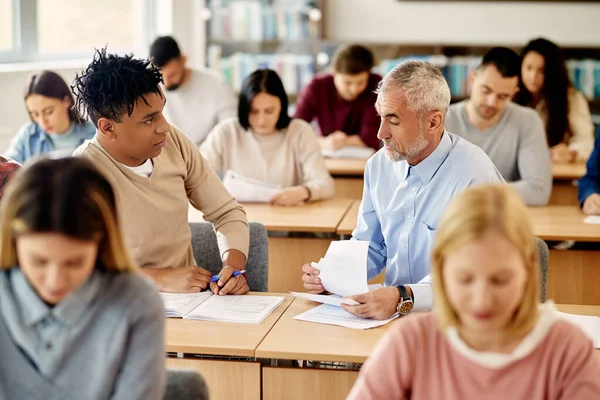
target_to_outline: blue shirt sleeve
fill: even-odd
[[[25,145],[27,140],[30,135],[31,124],[26,124],[21,128],[11,141],[9,147],[3,155],[16,161],[21,164],[23,164],[27,157],[25,153]]]
[[[587,171],[584,177],[579,180],[578,189],[578,199],[581,207],[587,197],[595,193],[600,193],[600,140],[596,139],[594,148],[590,157],[587,163]]]
[[[366,167],[365,174],[363,196],[358,214],[357,227],[353,232],[352,239],[357,240],[369,241],[369,246],[367,266],[368,279],[372,279],[381,273],[386,264],[387,258],[387,249],[379,220],[372,201],[370,190],[370,177],[371,163],[369,162]]]

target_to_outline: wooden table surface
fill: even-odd
[[[533,207],[528,207],[528,215],[533,226],[534,234],[538,237],[544,240],[554,240],[558,241],[567,240],[572,240],[586,242],[600,242],[600,225],[588,224],[583,222],[586,216],[577,206],[554,206]],[[341,235],[350,235],[355,228],[360,202],[356,201],[350,208],[338,226],[337,233]]]
[[[361,363],[365,361],[378,341],[386,331],[395,321],[378,328],[367,330],[358,330],[337,326],[294,320],[293,317],[319,305],[318,303],[296,298],[256,350],[256,357],[263,358],[310,360],[319,361],[332,361]],[[559,311],[575,314],[600,316],[600,306],[562,305],[556,305]],[[597,353],[600,359],[600,349]]]
[[[199,354],[220,355],[250,357],[254,357],[255,350],[277,321],[290,305],[295,298],[289,294],[271,293],[250,293],[256,295],[284,296],[286,300],[270,315],[260,324],[218,322],[209,321],[186,320],[179,318],[167,318],[165,334],[166,351]]]
[[[337,231],[338,235],[351,235],[353,231],[356,227],[357,223],[358,210],[360,205],[360,200],[355,200],[342,220],[338,226]]]
[[[585,163],[576,163],[574,164],[553,164],[552,167],[553,178],[556,180],[575,180],[580,178],[584,176],[586,172],[586,167]]]
[[[295,320],[292,318],[320,304],[296,297],[291,305],[256,350],[256,357],[264,358],[314,360],[319,361],[364,362],[370,353],[373,347],[385,332],[385,327],[366,330],[358,330],[337,326]]]
[[[546,206],[542,207],[529,207],[528,214],[531,222],[533,226],[534,234],[538,237],[544,240],[572,240],[586,242],[600,242],[600,225],[588,224],[584,223],[585,216],[578,206]]]
[[[259,222],[263,224],[268,231],[301,232],[328,232],[335,233],[337,227],[349,208],[353,200],[342,198],[334,198],[325,200],[318,201],[294,207],[282,207],[256,203],[248,204],[243,204],[249,222]],[[199,222],[204,221],[202,213],[194,208],[190,205],[188,213],[188,220],[191,222]]]
[[[355,176],[363,179],[365,167],[368,160],[365,159],[352,159],[330,158],[325,158],[325,162],[329,172],[332,175],[338,175]]]

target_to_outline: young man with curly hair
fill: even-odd
[[[145,273],[152,278],[161,291],[182,292],[196,292],[209,287],[215,294],[243,294],[249,290],[244,275],[233,276],[234,271],[244,269],[249,245],[249,232],[245,211],[228,192],[192,142],[179,130],[168,123],[162,114],[166,99],[160,87],[162,80],[159,69],[146,60],[134,59],[132,55],[122,56],[107,53],[106,48],[95,52],[93,61],[75,80],[73,88],[77,98],[77,106],[83,109],[97,128],[96,136],[76,150],[75,154],[88,158],[108,177],[116,192],[119,213],[128,246],[134,257]],[[211,284],[211,273],[195,265],[191,244],[191,235],[188,223],[188,203],[203,212],[205,219],[213,223],[217,232],[223,263],[220,281]]]

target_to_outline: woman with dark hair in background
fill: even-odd
[[[86,140],[91,139],[95,134],[95,127],[90,122],[83,120],[73,106],[74,102],[73,95],[69,87],[57,73],[50,71],[42,71],[31,76],[25,86],[24,99],[31,121],[25,124],[12,140],[5,155],[20,163],[24,162],[28,159],[37,155],[54,151],[60,151],[70,154]]]
[[[529,42],[522,51],[521,56],[522,63],[521,72],[520,89],[515,96],[516,103],[536,109],[545,123],[548,143],[551,149],[552,161],[556,163],[586,162],[593,148],[594,130],[587,99],[571,84],[561,49],[555,44],[543,38],[539,38]]]
[[[272,197],[270,202],[277,205],[290,206],[309,201],[331,197],[334,192],[334,182],[327,170],[315,133],[307,122],[296,118],[291,119],[287,113],[288,98],[281,80],[275,71],[268,69],[260,69],[249,75],[243,83],[238,106],[238,117],[223,121],[214,128],[200,148],[202,153],[213,170],[222,176],[229,170],[251,179],[280,185],[283,189]]]

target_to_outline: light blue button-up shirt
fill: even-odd
[[[56,400],[63,399],[162,400],[165,382],[164,329],[164,306],[156,289],[148,279],[135,272],[108,272],[98,268],[85,284],[53,307],[48,306],[37,294],[19,267],[0,271],[0,399]]]
[[[39,125],[33,122],[29,122],[22,127],[12,140],[4,155],[22,164],[30,158],[43,154],[49,153],[60,150],[64,151],[67,150],[69,154],[86,141],[91,139],[95,136],[96,130],[95,126],[89,121],[85,121],[81,123],[73,123],[69,129],[65,134],[68,135],[68,143],[60,143],[57,147],[57,144],[53,142],[52,137],[58,136],[46,133]]]
[[[353,239],[369,241],[368,266],[368,276],[371,280],[386,267],[385,285],[398,285],[422,283],[424,285],[410,285],[415,297],[415,310],[430,309],[433,304],[429,275],[430,255],[438,223],[446,206],[452,198],[473,184],[482,183],[500,183],[505,181],[488,156],[478,147],[451,133],[445,131],[436,149],[425,159],[415,166],[410,166],[407,161],[393,162],[386,157],[385,149],[379,150],[366,164],[363,197],[359,210],[357,226],[353,233]]]

